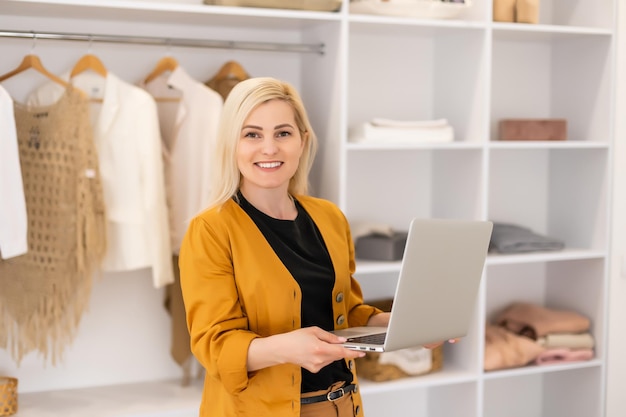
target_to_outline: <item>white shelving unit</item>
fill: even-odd
[[[339,198],[349,218],[360,221],[371,220],[405,228],[412,216],[486,219],[519,224],[565,241],[566,251],[517,255],[489,255],[472,331],[459,345],[445,347],[443,373],[413,379],[367,384],[363,388],[365,410],[376,415],[495,417],[534,415],[603,416],[606,350],[607,258],[608,254],[610,167],[612,141],[614,2],[541,1],[541,17],[538,25],[494,23],[490,21],[491,2],[475,2],[473,14],[462,21],[431,23],[349,15],[348,94],[346,113],[349,127],[377,117],[414,120],[447,118],[456,130],[455,143],[435,146],[368,146],[348,142],[344,148],[343,175]],[[577,311],[590,317],[596,345],[595,360],[558,366],[534,366],[491,372],[482,371],[485,324],[512,301],[523,301]],[[504,118],[565,118],[568,122],[567,142],[497,142],[498,121]],[[357,273],[367,298],[392,297],[398,264],[378,265],[370,262],[358,264]]]
[[[192,38],[324,44],[324,54],[176,48],[172,51],[193,77],[208,79],[226,60],[237,59],[254,76],[271,75],[291,81],[300,89],[322,143],[313,183],[315,192],[338,203],[351,221],[378,221],[403,229],[413,216],[482,219],[517,223],[565,241],[566,251],[517,255],[489,255],[470,334],[459,344],[445,347],[443,370],[429,375],[381,383],[361,381],[367,416],[464,417],[540,416],[604,417],[611,169],[613,140],[615,12],[616,0],[541,0],[539,25],[491,22],[491,0],[474,0],[467,12],[454,21],[351,14],[347,3],[336,13],[208,6],[196,2],[148,1],[6,0],[0,3],[0,29]],[[486,373],[482,370],[485,324],[504,305],[516,300],[573,309],[590,317],[596,345],[594,360],[566,365],[534,366]],[[456,130],[454,143],[410,146],[350,143],[350,129],[374,117],[411,120],[446,118]],[[500,118],[567,118],[569,139],[564,142],[500,142],[495,139]],[[98,44],[92,48],[120,76],[134,83],[147,73],[165,50],[154,46]],[[356,274],[368,299],[392,296],[399,263],[358,262]],[[42,41],[37,42],[37,52],[51,72],[66,70],[86,50],[83,42]],[[29,40],[2,39],[0,72],[11,70],[30,46]],[[180,396],[190,403],[171,411],[171,416],[183,415],[200,395],[196,387],[192,394]],[[23,415],[27,416],[31,405],[53,393],[28,393]],[[77,397],[96,388],[87,377],[83,390],[71,391]],[[135,416],[162,416],[147,408],[136,407]],[[138,378],[110,378],[122,387]],[[28,86],[15,83],[14,90],[22,93]],[[153,399],[157,404],[168,400],[162,396]]]

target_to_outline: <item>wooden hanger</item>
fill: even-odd
[[[106,77],[108,71],[100,59],[96,56],[92,54],[86,54],[79,59],[74,66],[70,74],[70,79],[77,75],[88,70],[93,71],[103,77]]]
[[[249,77],[248,73],[245,70],[237,61],[233,61],[226,62],[208,83],[213,83],[222,81],[227,79],[241,81],[248,79]]]
[[[175,70],[178,66],[178,61],[174,58],[170,56],[165,56],[159,60],[150,74],[145,78],[144,83],[147,84],[160,75],[168,71],[171,72]]]
[[[235,61],[228,61],[223,65],[215,76],[204,84],[210,88],[219,93],[224,100],[225,100],[234,86],[240,82],[249,78],[249,75],[239,63]]]
[[[23,59],[19,66],[15,69],[5,74],[0,76],[0,82],[5,80],[29,69],[33,69],[55,82],[65,87],[68,87],[68,83],[59,77],[51,73],[45,68],[41,62],[40,58],[36,55],[32,54],[27,54]]]

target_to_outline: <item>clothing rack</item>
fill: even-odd
[[[15,38],[26,38],[36,40],[42,39],[96,42],[153,45],[207,48],[230,49],[239,49],[263,51],[291,52],[324,54],[324,44],[303,44],[268,42],[242,41],[237,41],[202,39],[175,38],[137,36],[92,34],[47,32],[21,31],[9,31],[1,30],[0,37]]]

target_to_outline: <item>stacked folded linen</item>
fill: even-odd
[[[590,360],[594,357],[594,336],[589,332],[591,323],[589,318],[573,310],[558,310],[527,302],[513,302],[495,317],[495,324],[487,323],[485,335],[485,345],[484,368],[487,371],[523,366],[529,364],[542,365]]]
[[[410,121],[404,121],[379,118],[374,119],[352,129],[350,133],[350,141],[355,142],[388,143],[429,143],[450,142],[454,140],[454,130],[445,119]]]

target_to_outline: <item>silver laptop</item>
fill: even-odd
[[[410,225],[388,327],[356,327],[335,331],[335,333],[348,339],[344,346],[353,349],[379,352],[396,350],[466,336],[473,313],[493,226],[492,222],[450,219],[413,219]]]

